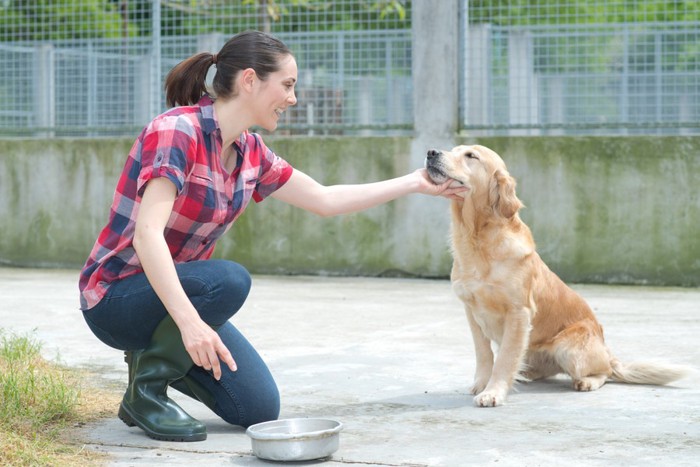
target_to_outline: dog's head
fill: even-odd
[[[497,153],[483,146],[462,146],[454,147],[451,151],[429,150],[425,163],[429,175],[435,184],[441,184],[451,179],[467,188],[462,196],[477,199],[482,199],[498,213],[507,218],[513,217],[523,205],[517,197],[515,191],[516,182],[508,173],[505,163]]]

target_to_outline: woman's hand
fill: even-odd
[[[231,354],[228,349],[215,331],[200,319],[196,319],[182,325],[180,329],[184,345],[189,354],[192,359],[194,364],[212,372],[216,380],[221,379],[221,367],[220,362],[222,361],[233,371],[237,370],[236,364]]]
[[[458,183],[453,180],[449,180],[441,184],[435,184],[429,176],[426,168],[416,170],[413,174],[419,179],[419,193],[436,196],[442,196],[451,199],[462,199],[468,188],[462,185],[452,186]]]

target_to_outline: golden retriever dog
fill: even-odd
[[[515,380],[531,381],[566,372],[573,380],[573,388],[578,391],[592,391],[601,387],[608,379],[628,383],[663,385],[685,376],[688,370],[682,366],[645,363],[623,364],[613,357],[604,341],[603,330],[587,303],[546,266],[536,251],[531,231],[517,213],[524,206],[516,195],[516,183],[498,154],[484,146],[459,146],[449,151],[429,150],[426,160],[426,168],[432,180],[439,185],[451,179],[468,189],[451,203],[451,244],[453,259],[451,278],[453,290],[464,304],[474,343],[476,356],[476,371],[471,393],[475,395],[474,404],[481,407],[492,407],[502,405]],[[492,341],[498,346],[496,359],[492,350]]]

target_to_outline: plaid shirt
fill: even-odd
[[[282,186],[292,174],[292,167],[266,147],[259,135],[245,131],[233,145],[237,153],[237,165],[230,175],[221,163],[222,141],[219,126],[215,116],[211,98],[205,95],[195,106],[176,107],[157,117],[144,129],[132,147],[115,192],[108,223],[101,232],[81,273],[79,284],[81,309],[90,309],[104,297],[111,283],[143,271],[133,245],[136,217],[146,183],[152,178],[166,177],[174,183],[177,189],[177,196],[164,233],[173,260],[177,263],[206,259],[212,255],[216,241],[242,213],[252,197],[257,203]]]

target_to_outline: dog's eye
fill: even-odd
[[[478,161],[478,157],[475,153],[471,152],[466,152],[465,155],[466,158],[473,159],[477,159]]]

